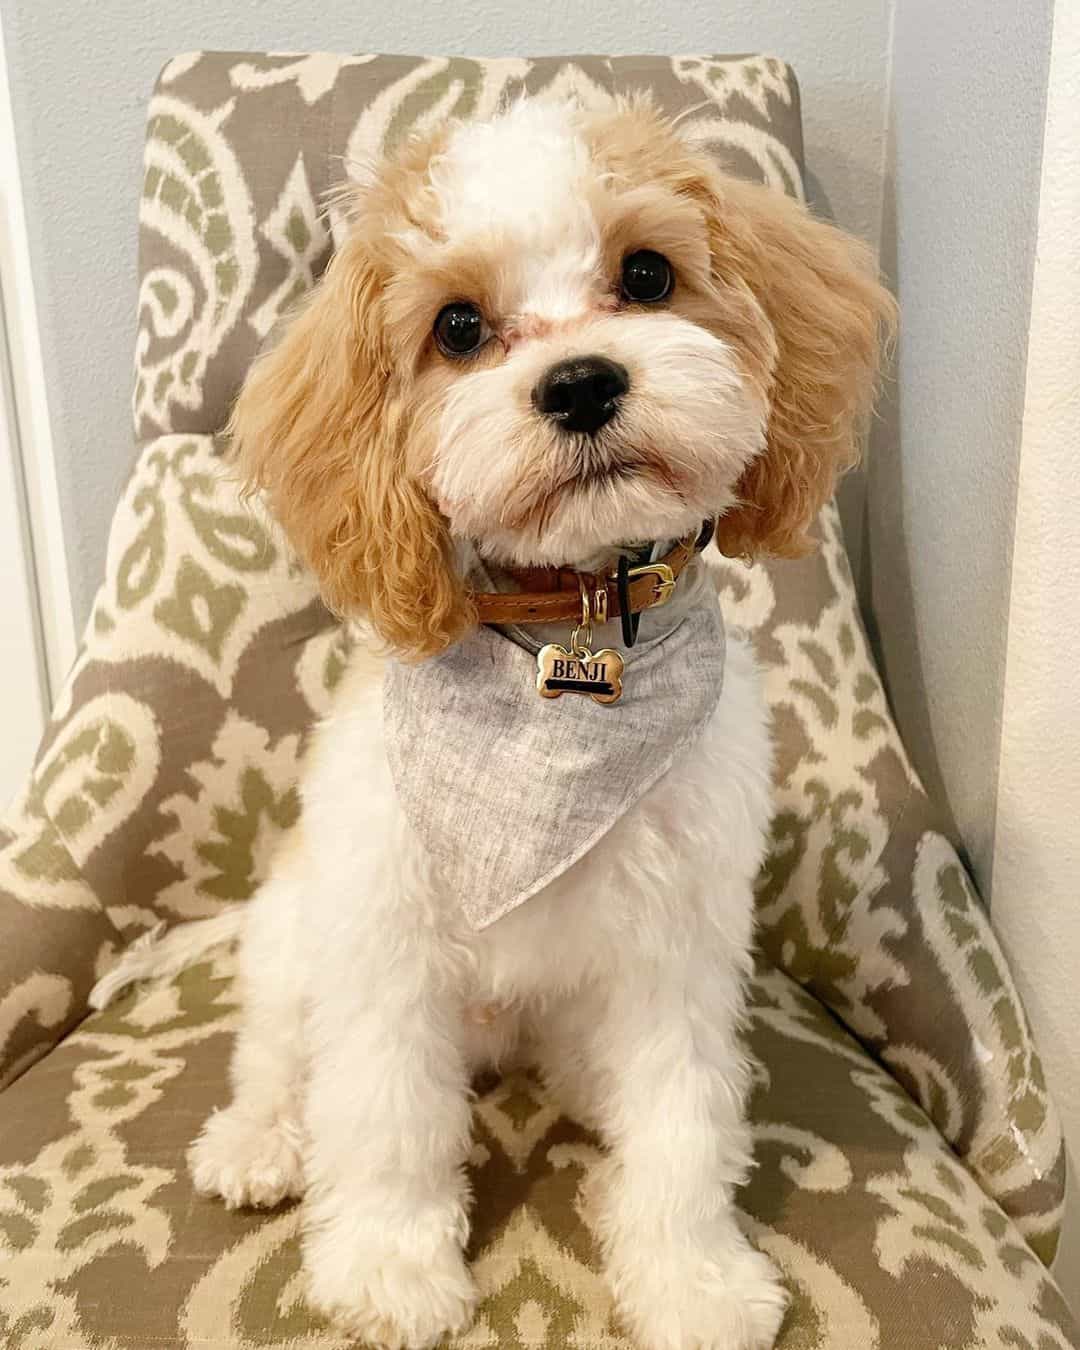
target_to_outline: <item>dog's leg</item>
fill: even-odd
[[[685,956],[626,957],[605,1000],[587,1011],[592,1087],[611,1153],[599,1177],[601,1230],[609,1276],[620,1312],[644,1350],[760,1350],[773,1344],[787,1300],[769,1262],[749,1244],[737,1225],[733,1196],[751,1161],[752,1143],[742,1109],[748,1068],[735,1031],[742,998],[735,962],[712,959],[694,943]]]
[[[303,1036],[305,964],[300,949],[307,858],[300,829],[284,845],[273,874],[250,903],[239,951],[241,1022],[231,1064],[233,1099],[228,1107],[211,1115],[188,1154],[193,1183],[200,1193],[220,1195],[231,1209],[240,1206],[269,1207],[303,1192],[301,1098],[304,1064]]]
[[[363,923],[343,924],[333,935],[314,986],[310,1023],[311,1070],[306,1107],[306,1127],[310,1145],[303,1249],[311,1302],[351,1334],[384,1347],[423,1347],[469,1324],[475,1291],[462,1254],[468,1227],[465,1164],[470,1138],[471,1116],[457,959],[436,924],[404,902],[391,918],[374,899]]]

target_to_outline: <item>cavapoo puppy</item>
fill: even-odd
[[[770,823],[770,747],[760,685],[746,645],[724,634],[702,547],[712,526],[721,552],[743,558],[806,553],[809,525],[855,454],[893,307],[864,249],[780,194],[725,177],[643,98],[603,106],[523,99],[486,123],[448,125],[409,142],[349,192],[347,237],[285,333],[254,365],[231,420],[235,461],[317,577],[330,607],[365,621],[376,641],[357,649],[306,761],[303,817],[250,906],[164,940],[156,969],[240,931],[243,1008],[228,1107],[209,1118],[190,1155],[195,1187],[237,1207],[303,1196],[303,1256],[311,1302],[349,1333],[387,1347],[422,1347],[469,1325],[476,1294],[463,1252],[469,1225],[470,1076],[479,1064],[523,1054],[607,1146],[590,1203],[619,1317],[642,1350],[769,1347],[786,1302],[777,1274],[740,1231],[733,1198],[752,1160],[744,1109],[749,1063],[738,1036],[752,941],[752,890]]]

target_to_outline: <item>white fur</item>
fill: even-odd
[[[498,363],[461,361],[439,412],[437,435],[426,471],[429,488],[456,537],[476,542],[485,555],[501,563],[573,565],[632,540],[681,537],[703,519],[720,515],[733,504],[735,486],[751,458],[764,449],[766,410],[760,389],[747,379],[732,345],[668,306],[628,313],[618,298],[619,277],[605,274],[596,193],[608,178],[591,159],[581,132],[581,113],[573,103],[523,100],[497,118],[456,128],[443,154],[432,162],[429,189],[437,202],[438,239],[411,230],[409,242],[418,269],[461,250],[486,263],[493,284],[484,320],[504,356]],[[600,355],[620,363],[630,380],[615,417],[594,436],[568,434],[534,407],[533,392],[547,369],[567,357]],[[679,218],[683,272],[673,263],[676,290],[708,267],[706,221],[677,196],[647,193],[623,198]]]
[[[546,891],[478,935],[441,891],[397,804],[382,744],[381,682],[366,655],[354,662],[310,754],[303,825],[248,909],[241,950],[243,1021],[232,1065],[233,1103],[210,1118],[190,1154],[196,1188],[234,1205],[269,1205],[305,1191],[305,1259],[313,1301],[354,1334],[387,1346],[422,1346],[467,1323],[475,1293],[461,1252],[468,1226],[469,1073],[518,1038],[569,1110],[601,1132],[611,1151],[602,1178],[601,1225],[607,1268],[622,1316],[646,1350],[769,1346],[786,1302],[765,1258],[740,1233],[731,1198],[750,1164],[752,1144],[742,1112],[748,1065],[738,1039],[752,928],[752,890],[770,815],[769,737],[757,674],[744,642],[730,639],[722,700],[699,745],[584,858]],[[232,915],[199,926],[206,946],[226,937]],[[479,1004],[506,1009],[489,1027],[468,1015]]]
[[[112,969],[94,985],[88,998],[89,1006],[94,1009],[104,1008],[123,990],[132,984],[150,977],[170,977],[179,973],[210,948],[235,941],[243,931],[243,907],[231,904],[212,918],[184,924],[166,933],[164,922],[160,922],[131,945]]]
[[[438,200],[440,225],[456,246],[511,241],[517,315],[541,314],[554,319],[572,318],[586,311],[600,259],[600,236],[583,188],[593,174],[588,149],[576,128],[574,106],[568,103],[523,99],[497,118],[460,125],[443,155],[431,163],[431,184]]]
[[[578,863],[541,893],[481,933],[472,932],[434,875],[397,802],[382,739],[381,681],[367,653],[356,654],[309,757],[302,823],[247,911],[240,957],[244,1015],[232,1065],[233,1103],[210,1119],[190,1152],[195,1187],[235,1205],[268,1205],[304,1193],[304,1258],[311,1300],[351,1333],[387,1346],[423,1347],[468,1323],[476,1294],[462,1253],[468,1225],[469,1076],[480,1061],[502,1059],[515,1044],[539,1063],[552,1089],[608,1143],[598,1211],[607,1270],[621,1314],[643,1350],[759,1350],[772,1344],[786,1300],[767,1261],[740,1234],[732,1198],[752,1159],[743,1103],[748,1073],[738,1034],[752,933],[752,892],[770,816],[770,754],[763,702],[748,649],[731,639],[722,699],[699,744]],[[496,256],[504,311],[488,317],[508,353],[502,364],[461,371],[444,406],[429,484],[457,534],[496,559],[574,564],[632,540],[679,537],[731,505],[733,486],[763,444],[765,409],[726,343],[675,312],[613,313],[612,279],[598,277],[598,232],[581,185],[592,169],[565,107],[524,102],[495,122],[458,131],[430,175],[448,243]],[[614,419],[593,438],[563,434],[531,408],[530,393],[546,366],[564,356],[592,352],[622,361],[632,383]],[[237,913],[138,951],[110,980],[106,994],[155,968],[168,970],[229,933]],[[560,500],[531,524],[530,511],[554,492]],[[469,1009],[504,1008],[492,1024]]]

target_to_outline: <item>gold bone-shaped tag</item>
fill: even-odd
[[[552,643],[544,646],[537,654],[537,690],[543,698],[557,698],[566,692],[587,695],[600,704],[612,704],[621,697],[624,662],[620,654],[613,649],[603,649],[594,654],[584,647],[578,647],[571,651],[559,644]]]

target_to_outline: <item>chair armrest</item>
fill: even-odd
[[[836,508],[830,505],[819,520],[820,552],[812,558],[746,570],[736,563],[714,561],[726,619],[750,630],[764,671],[776,747],[776,804],[772,848],[758,887],[759,940],[771,960],[815,994],[888,1068],[932,1120],[985,1190],[1011,1215],[1041,1258],[1051,1260],[1056,1244],[1064,1192],[1064,1154],[1060,1126],[1019,996],[991,927],[948,833],[908,761],[863,632]]]
[[[13,804],[0,828],[0,1035],[0,1086],[6,1086],[49,1049],[86,1014],[88,992],[118,944],[118,936],[104,909],[74,861],[66,841],[48,810],[49,787],[58,785],[63,771],[46,744],[29,783]],[[69,815],[75,816],[74,798],[67,796]]]

